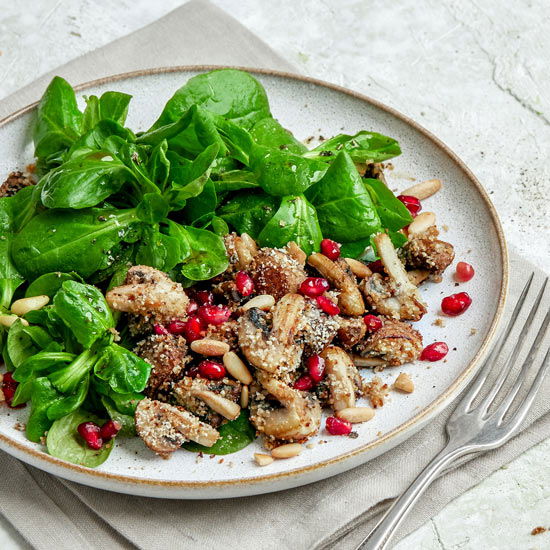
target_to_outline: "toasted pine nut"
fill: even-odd
[[[358,367],[381,367],[386,365],[385,361],[379,358],[373,357],[363,357],[359,355],[352,355],[352,359],[354,364]]]
[[[243,409],[248,407],[249,399],[249,386],[247,385],[243,385],[242,387],[240,400],[240,404]]]
[[[286,247],[289,255],[295,259],[300,264],[304,265],[307,258],[306,254],[299,246],[296,242],[290,241]]]
[[[420,269],[416,269],[407,272],[407,275],[410,281],[416,286],[417,286],[429,277],[430,273],[429,271]]]
[[[257,308],[265,311],[271,309],[275,304],[275,300],[273,296],[265,294],[267,295],[259,295],[253,298],[244,304],[241,309],[242,311],[246,311],[252,308]]]
[[[409,235],[419,234],[427,230],[431,226],[435,225],[436,221],[435,214],[431,212],[424,212],[417,215],[408,227],[407,231]]]
[[[12,325],[19,319],[24,326],[28,326],[29,324],[25,319],[21,318],[16,315],[11,315],[7,314],[9,315],[0,315],[0,325],[7,327],[9,327]]]
[[[438,179],[430,179],[432,180],[427,180],[414,185],[406,189],[399,194],[403,195],[412,196],[417,198],[421,200],[425,199],[433,195],[440,190],[442,186],[442,182]]]
[[[298,443],[291,443],[289,444],[285,444],[275,448],[271,452],[271,456],[278,459],[289,458],[299,455],[303,451],[303,446]]]
[[[193,351],[202,355],[209,356],[222,356],[230,350],[230,347],[227,343],[212,339],[205,338],[205,339],[196,340],[192,342],[190,346]]]
[[[351,270],[353,274],[359,278],[364,278],[369,277],[372,273],[368,266],[362,262],[351,258],[344,258]]]
[[[235,352],[229,351],[223,355],[223,361],[224,365],[229,373],[235,378],[244,384],[249,384],[253,382],[252,376],[250,372],[245,364],[239,357]]]
[[[46,305],[47,305],[50,299],[47,295],[42,295],[19,299],[12,303],[11,310],[13,314],[21,316],[31,311],[39,310]]]
[[[216,412],[228,419],[233,420],[239,416],[241,409],[239,405],[209,390],[193,390],[193,395],[205,403]]]
[[[394,388],[400,391],[407,393],[412,393],[414,390],[414,384],[410,377],[407,373],[400,373],[394,383]]]
[[[336,416],[341,419],[345,420],[352,423],[360,423],[365,422],[370,420],[374,417],[375,413],[374,409],[368,406],[362,407],[352,407],[346,408],[336,412]]]
[[[259,466],[266,466],[274,462],[274,458],[271,456],[266,454],[260,453],[254,453],[254,458],[256,462]]]

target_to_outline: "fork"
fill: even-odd
[[[548,282],[547,277],[524,323],[517,340],[502,369],[491,387],[487,380],[514,328],[519,325],[518,317],[523,307],[532,284],[534,274],[532,273],[523,289],[505,329],[487,358],[471,386],[458,404],[446,424],[447,442],[445,446],[418,476],[409,487],[391,506],[377,525],[355,550],[383,550],[398,527],[416,502],[436,477],[454,461],[465,455],[487,451],[501,446],[517,433],[533,402],[547,372],[550,361],[550,341],[543,342],[550,320],[550,308],[547,312],[517,377],[512,386],[494,411],[489,411],[514,366],[538,311]],[[548,347],[544,357],[528,390],[525,380],[541,346]],[[512,405],[522,386],[527,392],[512,412]],[[489,390],[477,405],[473,406],[474,401],[483,389]]]

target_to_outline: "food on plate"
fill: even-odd
[[[454,259],[454,246],[440,239],[434,213],[422,211],[421,202],[442,188],[439,180],[422,181],[397,196],[386,186],[384,162],[402,152],[394,139],[369,131],[338,135],[309,150],[272,116],[264,87],[246,72],[226,68],[195,76],[175,92],[149,130],[136,132],[125,126],[131,97],[116,91],[88,97],[82,111],[70,84],[56,76],[39,103],[34,133],[36,163],[32,172],[13,172],[0,187],[0,352],[7,369],[0,381],[0,399],[13,408],[29,407],[25,427],[28,440],[44,445],[51,455],[92,468],[103,462],[121,437],[139,437],[147,447],[165,459],[179,449],[216,455],[237,452],[260,436],[268,452],[253,455],[259,466],[301,454],[304,442],[320,433],[357,437],[356,426],[372,419],[391,389],[371,372],[420,360],[437,361],[449,351],[442,341],[423,348],[422,334],[412,326],[428,309],[417,288],[427,281],[437,281]],[[447,315],[460,315],[470,306],[471,298],[464,291],[444,298],[442,308]],[[411,394],[413,381],[403,372],[392,387]],[[473,266],[460,262],[455,276],[464,282],[473,276]]]

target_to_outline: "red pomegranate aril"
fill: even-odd
[[[331,260],[337,260],[340,256],[340,249],[341,245],[335,241],[330,239],[323,239],[320,244],[321,253],[327,257]]]
[[[191,316],[185,323],[183,334],[188,343],[190,343],[203,337],[203,325],[200,319],[196,316]]]
[[[206,378],[212,380],[218,380],[224,377],[226,373],[225,367],[221,364],[214,361],[208,360],[203,360],[198,366],[198,371],[201,377]]]
[[[160,324],[155,324],[153,328],[156,335],[165,335],[169,334],[169,332],[166,327]]]
[[[301,391],[309,391],[314,387],[315,383],[310,375],[305,374],[298,378],[294,383],[293,388]]]
[[[190,301],[186,311],[187,311],[187,314],[190,315],[197,312],[199,306],[198,305],[196,301]]]
[[[198,315],[201,321],[202,321],[207,325],[220,325],[228,321],[232,313],[228,307],[222,306],[210,305],[201,306],[198,310]]]
[[[433,362],[438,361],[442,359],[447,355],[448,351],[448,345],[444,342],[435,342],[435,343],[428,345],[422,352],[420,356],[420,360]]]
[[[169,323],[167,327],[166,327],[168,332],[175,335],[183,334],[185,332],[186,322],[179,320],[174,320]]]
[[[330,286],[327,280],[323,278],[317,277],[309,277],[304,280],[300,286],[299,291],[304,295],[311,298],[319,296],[328,290]]]
[[[235,281],[238,292],[244,297],[250,296],[254,291],[254,283],[251,277],[247,273],[243,271],[239,271],[236,275]]]
[[[104,442],[108,442],[116,436],[122,427],[122,425],[118,421],[110,419],[100,428],[100,435]]]
[[[404,195],[400,195],[396,197],[404,204],[409,211],[412,217],[416,217],[417,214],[421,211],[422,207],[421,203],[419,199],[413,196]]]
[[[189,367],[186,372],[186,376],[188,376],[194,378],[200,376],[199,369],[198,365],[192,365],[194,366]]]
[[[460,282],[465,282],[470,281],[474,277],[475,271],[471,264],[464,262],[458,262],[456,268],[455,279]]]
[[[209,291],[205,290],[201,290],[201,291],[196,292],[195,296],[197,300],[200,305],[212,305],[214,302],[214,298],[213,294]]]
[[[444,314],[451,316],[457,316],[462,314],[468,309],[472,302],[471,297],[465,292],[460,292],[443,298],[441,304],[441,308]]]
[[[338,315],[340,312],[340,308],[333,301],[328,298],[324,296],[317,296],[316,300],[318,307],[325,313],[331,316]]]
[[[352,429],[352,424],[348,421],[331,416],[326,419],[326,428],[328,432],[332,435],[347,435],[351,433]]]
[[[306,364],[309,375],[313,381],[317,383],[324,379],[326,373],[325,370],[325,360],[318,355],[312,355],[307,359]]]
[[[368,314],[363,317],[363,320],[367,328],[368,332],[372,333],[376,332],[382,328],[383,324],[382,320],[377,316],[370,314]]]
[[[373,262],[368,263],[367,265],[369,268],[373,273],[377,273],[384,274],[385,272],[384,266],[381,260],[380,259]]]
[[[79,434],[84,440],[89,448],[96,450],[101,449],[103,445],[103,441],[100,434],[101,429],[97,424],[91,421],[87,421],[80,424],[77,429]]]
[[[8,407],[16,409],[24,408],[26,406],[25,402],[14,407],[12,404],[13,399],[15,395],[19,382],[14,380],[11,372],[7,372],[3,374],[2,381],[0,388],[4,396],[5,401]]]

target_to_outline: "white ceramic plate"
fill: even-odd
[[[443,191],[424,202],[424,209],[436,212],[439,226],[445,228],[442,237],[455,245],[457,261],[464,260],[476,267],[476,277],[460,287],[473,297],[473,305],[463,316],[445,319],[445,327],[434,326],[441,298],[456,291],[450,267],[442,283],[426,285],[422,290],[430,311],[417,325],[424,337],[425,344],[438,340],[446,341],[451,351],[445,361],[433,364],[421,362],[387,370],[379,376],[390,385],[400,371],[409,372],[417,389],[409,395],[392,392],[387,403],[370,422],[356,426],[359,438],[333,437],[322,431],[299,457],[277,461],[261,469],[252,460],[253,453],[261,449],[260,441],[233,455],[228,455],[220,465],[218,457],[197,459],[197,455],[184,451],[175,453],[169,461],[158,458],[137,439],[129,440],[120,439],[109,459],[100,467],[93,470],[66,463],[44,453],[41,446],[28,442],[23,433],[14,429],[15,422],[25,422],[28,410],[0,410],[0,447],[23,461],[62,477],[95,487],[133,494],[165,498],[224,498],[276,491],[310,483],[350,469],[379,455],[408,438],[452,400],[472,376],[495,331],[505,300],[508,268],[505,242],[495,210],[477,180],[458,158],[433,136],[406,117],[368,98],[338,87],[306,78],[266,71],[254,72],[267,90],[273,114],[300,139],[369,129],[394,137],[400,142],[404,154],[393,160],[395,168],[389,175],[389,186],[395,190],[402,190],[417,181],[439,177],[444,183]],[[192,67],[134,73],[94,82],[80,88],[79,96],[113,89],[133,94],[128,123],[132,129],[147,129],[156,118],[168,98],[190,77],[212,67]],[[2,178],[14,169],[22,169],[33,160],[29,129],[34,111],[32,106],[0,122],[0,174]],[[361,372],[366,379],[372,377],[372,371],[365,369]]]

